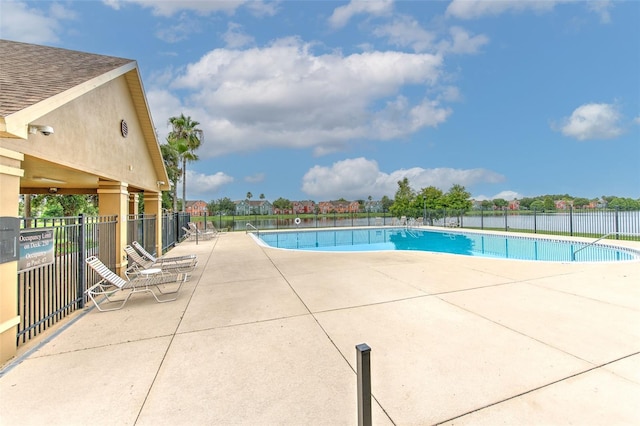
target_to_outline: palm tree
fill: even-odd
[[[167,137],[167,143],[160,146],[163,158],[171,186],[171,190],[173,205],[173,212],[177,212],[177,183],[181,176],[180,161],[179,154],[177,149],[175,140]]]
[[[183,185],[182,198],[182,211],[185,212],[186,200],[186,163],[192,161],[198,160],[198,156],[194,153],[200,146],[204,138],[203,131],[197,127],[200,123],[191,119],[192,117],[182,114],[178,117],[170,117],[169,122],[173,128],[168,137],[173,143],[178,153],[182,166],[182,181]]]

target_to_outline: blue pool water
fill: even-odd
[[[562,240],[539,239],[514,236],[457,232],[444,232],[420,229],[390,228],[368,228],[362,229],[306,231],[259,232],[259,239],[268,246],[277,248],[316,251],[371,251],[394,250],[411,250],[437,252],[463,255],[510,259],[566,262],[621,261],[640,259],[640,253],[629,249],[598,244],[585,247],[585,243]]]

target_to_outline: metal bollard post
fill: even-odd
[[[370,359],[370,354],[371,348],[365,343],[356,345],[357,357],[357,387],[358,409],[358,426],[372,426],[371,394],[371,382]]]

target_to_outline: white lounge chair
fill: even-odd
[[[188,225],[191,232],[196,235],[196,238],[205,239],[210,239],[214,237],[215,233],[206,230],[204,231],[200,230],[195,223],[189,221]]]
[[[138,273],[151,268],[158,268],[165,272],[182,273],[187,273],[193,271],[197,264],[197,258],[195,255],[191,255],[178,258],[171,258],[152,260],[144,257],[135,249],[132,246],[128,245],[123,248],[132,263],[130,266],[130,272],[134,272]]]
[[[213,223],[214,222],[208,222],[207,220],[205,228],[206,230],[207,231],[212,233],[215,235],[219,235],[224,233],[227,231],[221,231],[217,229]]]
[[[100,276],[101,280],[87,289],[85,293],[94,304],[99,311],[104,312],[121,309],[133,294],[142,292],[149,293],[160,303],[174,301],[177,297],[169,299],[159,299],[154,290],[155,289],[161,294],[173,294],[178,292],[183,284],[186,280],[186,274],[168,274],[159,269],[150,270],[146,273],[124,279],[108,268],[95,256],[91,256],[85,260],[90,268]],[[100,307],[101,300],[96,300],[103,296],[108,303],[121,303],[115,307],[106,309]],[[163,291],[163,287],[168,284],[177,284],[177,288],[172,291]],[[121,299],[115,299],[111,297],[121,292],[125,296]]]
[[[172,257],[164,255],[163,256],[157,257],[148,252],[141,244],[134,240],[131,245],[134,247],[145,260],[150,261],[154,263],[163,263],[186,262],[193,262],[195,258],[195,261],[197,264],[197,256],[192,254],[191,255],[175,256]]]

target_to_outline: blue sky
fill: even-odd
[[[465,186],[475,199],[516,198],[565,193],[592,199],[606,194],[640,199],[640,1],[351,1],[167,1],[133,0],[78,1],[0,1],[0,38],[137,60],[160,144],[166,141],[168,118],[183,113],[198,121],[205,134],[198,161],[187,165],[187,198],[209,201],[225,197],[243,200],[248,192],[272,201],[278,198],[323,200],[394,197],[398,181],[407,176],[414,190],[433,185],[446,192],[454,183]]]

